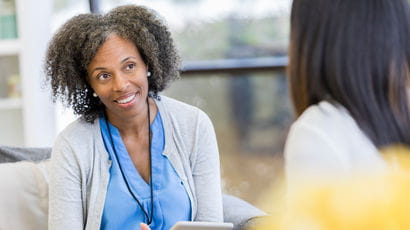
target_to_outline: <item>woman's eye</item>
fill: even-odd
[[[96,77],[100,80],[104,80],[108,78],[109,78],[109,74],[105,73],[101,73],[103,74],[100,74]]]
[[[136,65],[133,63],[129,64],[126,66],[127,71],[128,70],[134,69]]]

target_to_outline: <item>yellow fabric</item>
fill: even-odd
[[[292,193],[286,193],[287,196],[276,202],[276,210],[280,209],[282,212],[272,213],[270,219],[256,229],[266,230],[359,230],[368,229],[377,230],[410,229],[410,151],[403,147],[397,147],[386,149],[382,149],[381,152],[389,167],[386,171],[374,174],[356,174],[347,177],[343,180],[327,181],[315,181],[318,183],[311,184],[301,183],[300,187]]]

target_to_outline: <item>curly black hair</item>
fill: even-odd
[[[154,11],[143,6],[128,5],[115,8],[105,14],[81,14],[70,19],[59,29],[50,42],[45,59],[45,66],[46,81],[50,83],[54,102],[59,98],[66,107],[71,107],[76,115],[81,115],[88,122],[93,122],[100,112],[104,110],[104,106],[98,98],[92,96],[93,91],[88,81],[87,67],[95,55],[98,49],[107,39],[110,35],[114,34],[131,41],[135,44],[149,70],[153,75],[148,79],[150,95],[155,97],[168,86],[170,82],[179,76],[180,59],[169,30],[160,16]]]

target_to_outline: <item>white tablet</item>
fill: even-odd
[[[173,230],[232,230],[233,228],[233,224],[231,223],[225,223],[205,222],[197,222],[183,221],[179,221],[170,229]]]

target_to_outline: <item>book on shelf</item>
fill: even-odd
[[[17,33],[17,20],[15,6],[15,1],[13,0],[0,0],[0,39],[13,39],[17,38],[18,34]]]

